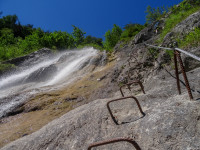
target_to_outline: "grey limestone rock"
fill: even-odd
[[[30,64],[37,63],[39,63],[37,62],[42,60],[40,59],[44,59],[46,57],[50,57],[52,55],[52,51],[50,49],[46,48],[43,48],[30,54],[25,56],[19,57],[6,61],[6,63],[15,64],[13,65],[20,66],[26,66]]]
[[[184,36],[192,31],[197,27],[200,27],[200,11],[196,12],[191,15],[181,22],[174,27],[176,28],[173,28],[171,32],[170,32],[164,37],[163,44],[165,46],[169,46],[170,43],[173,42],[174,39],[173,38],[177,35],[180,37],[178,38],[183,38]]]
[[[146,94],[140,94],[136,96],[141,104],[143,110],[146,115],[143,118],[140,113],[135,102],[131,99],[111,103],[110,106],[115,117],[120,125],[115,125],[108,112],[106,104],[110,99],[100,99],[79,107],[71,111],[59,118],[51,122],[38,131],[30,135],[28,135],[3,147],[2,150],[82,150],[87,150],[88,145],[95,142],[121,137],[128,137],[134,139],[142,150],[178,150],[191,149],[196,150],[200,149],[200,102],[196,98],[200,97],[200,93],[195,94],[195,100],[190,101],[184,86],[181,83],[181,87],[183,91],[182,95],[177,95],[176,87],[174,83],[175,79],[171,77],[161,78],[158,75],[150,79],[145,85]],[[123,150],[132,149],[131,144],[122,143],[111,144],[106,146],[102,146],[101,149],[108,150]],[[199,83],[200,72],[200,68],[188,73],[188,76],[191,82],[192,87],[195,86],[194,91],[198,91],[198,90],[197,79]],[[112,99],[121,97],[118,91]]]
[[[182,34],[186,34],[193,30],[197,27],[200,27],[200,11],[196,12],[191,15],[187,18],[178,24],[176,26],[173,30],[173,32]]]
[[[156,23],[156,22],[152,24],[145,28],[136,35],[134,39],[134,43],[136,44],[140,43],[149,39],[153,36],[154,32],[154,27]]]
[[[56,64],[55,66],[54,64],[46,67],[43,67],[39,69],[32,73],[23,80],[23,82],[42,82],[46,81],[50,79],[56,74],[57,70]]]

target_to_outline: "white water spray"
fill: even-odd
[[[48,85],[52,85],[57,83],[63,79],[63,78],[67,78],[67,77],[78,69],[80,65],[87,61],[89,59],[93,56],[97,55],[97,51],[92,48],[88,49],[83,51],[81,51],[76,55],[77,59],[71,60],[71,62],[68,61],[68,63],[62,70],[58,72],[56,76],[48,83],[46,84]]]
[[[50,60],[44,60],[40,62],[40,63],[30,67],[31,68],[25,67],[29,69],[25,69],[19,73],[13,74],[6,77],[1,78],[0,81],[0,116],[5,116],[3,115],[16,107],[20,104],[27,100],[30,96],[37,93],[38,92],[49,89],[48,90],[48,91],[55,88],[58,83],[63,83],[70,82],[74,81],[70,79],[75,78],[78,76],[74,73],[78,71],[79,71],[80,66],[87,62],[89,62],[93,57],[98,55],[98,51],[92,48],[86,48],[88,49],[79,50],[67,51],[63,53],[59,54],[58,54],[53,58]],[[27,83],[22,81],[25,79],[36,71],[42,68],[44,68],[49,66],[51,65],[55,65],[58,69],[58,71],[54,73],[54,76],[48,80],[43,82],[37,82],[37,80],[33,82],[29,82]],[[82,74],[84,77],[85,72],[84,74]]]

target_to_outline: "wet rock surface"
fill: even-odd
[[[54,55],[52,50],[47,48],[43,48],[39,50],[27,55],[23,56],[8,60],[9,61],[1,62],[4,64],[10,65],[13,67],[10,67],[2,72],[0,70],[0,77],[2,77],[15,73],[22,71],[25,69],[30,68],[32,66],[41,62],[45,59],[51,59],[53,55]]]
[[[47,57],[49,57],[53,54],[52,50],[51,50],[47,48],[43,48],[39,50],[28,55],[20,57],[17,57],[17,58],[6,61],[6,63],[15,64],[13,65],[20,66],[26,66],[35,64],[39,62],[43,59]]]
[[[55,75],[57,71],[57,68],[54,64],[46,67],[43,67],[37,70],[28,76],[22,81],[24,82],[42,82],[46,81],[50,79]]]

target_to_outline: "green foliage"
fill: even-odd
[[[176,5],[168,9],[174,14],[177,13],[181,11],[186,11],[191,9],[195,7],[198,7],[200,4],[200,0],[185,0],[182,2],[177,6]]]
[[[1,19],[0,20],[0,29],[4,28],[8,28],[13,29],[16,27],[16,24],[18,20],[18,17],[15,15],[7,15],[9,16],[5,16]]]
[[[25,55],[26,54],[36,51],[34,50],[39,50],[37,49],[42,48],[41,39],[44,35],[44,32],[39,28],[37,29],[30,35],[26,36],[24,40],[19,40],[18,44],[17,42],[19,49],[21,49]]]
[[[128,24],[126,25],[125,25],[124,29],[125,29],[122,33],[120,39],[122,41],[127,42],[128,41],[137,34],[144,28],[144,26],[139,24]]]
[[[88,47],[92,47],[99,50],[103,50],[103,43],[101,38],[92,37],[91,35],[87,36],[86,36],[83,43],[77,47],[80,49],[81,48]]]
[[[38,28],[33,28],[33,25],[27,24],[29,25],[21,25],[16,15],[9,15],[1,18],[0,19],[0,60],[3,61],[13,58],[25,55],[33,52],[41,48],[46,47],[48,48],[61,50],[64,49],[72,49],[81,45],[89,45],[94,47],[98,47],[98,49],[102,49],[103,46],[101,38],[97,38],[90,36],[84,37],[85,32],[82,31],[82,30],[75,26],[73,26],[74,30],[73,30],[72,34],[70,34],[66,32],[59,31],[51,32],[44,32],[42,29]],[[0,11],[0,17],[2,13]]]
[[[9,45],[11,46],[0,46],[0,60],[2,61],[7,60],[11,58],[14,58],[18,56],[21,56],[21,52],[19,48],[15,45],[16,46],[13,45]]]
[[[0,72],[2,72],[8,70],[12,68],[15,68],[15,65],[11,64],[4,64],[0,63]]]
[[[147,6],[147,8],[145,12],[147,14],[146,17],[146,21],[149,25],[150,24],[159,19],[167,13],[167,9],[163,6],[163,7],[152,8],[151,6]]]
[[[165,22],[165,26],[163,30],[162,31],[160,38],[158,41],[160,43],[162,42],[167,33],[168,33],[179,23],[185,19],[190,15],[199,10],[200,10],[200,2],[199,0],[195,1],[195,3],[192,2],[192,0],[186,0],[179,4],[181,5],[177,6],[179,7],[175,6],[171,8],[170,9],[171,13],[172,12],[168,18],[167,18]]]
[[[118,26],[114,24],[114,25],[111,31],[109,29],[105,34],[105,40],[104,45],[103,43],[105,49],[109,51],[111,51],[114,46],[116,45],[119,40],[122,33],[122,29]]]
[[[156,59],[157,59],[160,51],[158,49],[154,48],[150,48],[148,49],[150,56],[151,54],[153,58]]]
[[[174,51],[172,50],[166,50],[166,53],[171,57],[169,58],[173,58],[174,54]]]
[[[200,28],[195,28],[194,31],[191,32],[184,37],[184,39],[180,40],[178,40],[179,46],[182,47],[195,46],[199,46],[200,44]]]
[[[86,33],[82,31],[82,30],[77,27],[73,25],[73,29],[74,27],[72,34],[74,38],[75,46],[77,46],[83,43],[84,41],[84,34],[86,34]]]
[[[50,33],[43,34],[45,35],[41,38],[40,44],[44,47],[54,48],[61,49],[65,49],[73,47],[72,45],[74,41],[73,37],[69,34],[65,32],[57,31]]]
[[[103,47],[103,42],[101,38],[92,37],[91,35],[87,36],[86,36],[84,40],[83,44],[91,44],[100,45],[98,46]]]
[[[15,43],[14,33],[13,33],[12,29],[4,28],[1,30],[0,31],[0,36],[1,34],[0,39],[0,45],[9,45]]]
[[[87,47],[93,47],[94,49],[103,50],[104,50],[102,46],[98,45],[99,44],[89,43],[91,44],[86,44],[80,45],[76,48],[81,49]]]
[[[160,53],[160,50],[155,48],[150,48],[148,49],[149,55],[150,55],[155,59],[157,59]],[[174,51],[172,50],[167,50],[165,51],[167,55],[171,58],[173,58],[174,54]]]

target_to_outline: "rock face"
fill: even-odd
[[[176,81],[174,75],[174,70],[169,69],[170,57],[164,52],[159,52],[155,51],[151,54],[142,42],[145,41],[152,43],[156,38],[155,30],[157,26],[162,27],[163,23],[159,25],[155,23],[140,32],[136,37],[132,45],[125,45],[122,50],[119,45],[116,46],[115,57],[111,58],[117,62],[110,72],[101,76],[98,81],[106,79],[110,79],[100,90],[93,92],[94,98],[105,98],[99,99],[79,107],[58,118],[31,135],[26,135],[20,139],[9,144],[2,148],[2,150],[19,150],[23,149],[38,150],[87,150],[89,144],[100,141],[109,140],[113,138],[126,137],[132,138],[139,146],[143,150],[178,150],[189,149],[200,150],[200,100],[200,94],[199,90],[200,80],[200,69],[199,62],[192,60],[188,57],[183,55],[183,59],[187,72],[188,77],[192,90],[194,100],[190,102],[185,86],[181,83],[182,94],[177,96]],[[127,89],[124,89],[125,96],[135,95],[138,99],[145,116],[140,113],[136,103],[133,99],[126,99],[122,101],[114,102],[110,104],[111,109],[114,116],[119,125],[115,125],[106,107],[109,100],[122,97],[119,91],[119,87],[120,83],[127,82],[134,79],[138,79],[142,81],[144,85],[146,94],[142,94],[139,88],[134,86],[131,92]],[[166,36],[164,42],[166,45],[170,43],[174,34],[180,32],[189,32],[195,27],[199,26],[199,12],[195,13],[179,24]],[[127,150],[132,149],[131,145],[123,142],[100,147],[101,149],[108,150]],[[29,78],[30,81],[34,80],[40,72],[48,74],[55,71],[54,65],[49,68],[43,68],[33,73]],[[82,68],[89,63],[96,66],[102,61],[104,56],[100,55],[85,63],[79,68]],[[73,101],[78,100],[78,97],[66,97],[65,101]],[[59,60],[56,65],[71,57],[66,55]],[[199,56],[199,48],[190,51]],[[181,75],[180,80],[184,81]],[[113,98],[107,98],[111,96]]]
[[[156,21],[151,24],[138,33],[134,38],[134,44],[136,44],[141,43],[150,39],[154,36],[155,36],[160,33],[161,30],[164,26],[164,20],[158,20],[160,21]]]
[[[57,68],[54,64],[47,67],[43,67],[37,70],[28,76],[22,81],[25,82],[37,82],[35,81],[39,82],[43,82],[48,80],[53,77],[56,73],[57,72]]]
[[[39,50],[32,53],[31,54],[20,57],[18,57],[1,63],[5,64],[13,66],[14,67],[9,67],[9,69],[7,69],[2,72],[0,72],[0,77],[8,75],[12,73],[14,73],[21,70],[22,72],[23,70],[23,69],[27,68],[27,66],[31,67],[29,66],[40,63],[43,59],[50,59],[53,54],[52,50],[51,50],[47,48],[43,48]]]
[[[175,79],[166,74],[161,74],[159,75],[148,80],[148,81],[145,85],[146,95],[140,94],[136,96],[140,103],[143,110],[146,115],[143,118],[140,113],[135,102],[131,99],[111,103],[110,106],[114,115],[120,125],[115,125],[108,112],[105,104],[111,99],[105,99],[97,100],[73,110],[61,117],[53,121],[38,131],[30,135],[24,137],[2,148],[2,150],[16,150],[27,149],[31,150],[35,149],[40,150],[44,149],[53,150],[87,150],[88,145],[95,142],[121,137],[128,137],[135,140],[142,150],[150,150],[157,149],[161,150],[172,149],[180,150],[185,149],[192,149],[196,150],[200,149],[200,145],[199,141],[200,137],[200,102],[197,100],[200,96],[197,89],[193,88],[195,97],[194,101],[190,101],[184,86],[182,84],[183,95],[177,95],[176,87],[174,83]],[[106,150],[123,150],[132,149],[131,145],[120,142],[122,143],[112,144],[105,146],[100,147]],[[191,85],[197,88],[200,80],[195,77],[200,77],[200,68],[188,73]],[[114,98],[121,97],[120,93],[118,91]],[[166,78],[160,78],[166,75]],[[125,95],[128,95],[127,90]]]
[[[199,61],[196,60],[186,55],[182,55],[183,60],[185,65],[185,70],[188,71],[189,71],[198,67],[200,67],[200,65]],[[192,52],[190,53],[197,55],[195,56],[200,56],[200,47],[196,48],[194,48],[188,51]]]
[[[177,33],[186,34],[190,32],[196,28],[196,27],[200,27],[200,11],[197,12],[191,15],[183,21],[181,23],[177,24],[175,28],[174,27],[173,32]]]
[[[8,63],[13,64],[17,66],[24,65],[29,65],[35,63],[35,64],[39,62],[37,61],[41,61],[41,59],[44,59],[46,57],[50,57],[52,55],[52,51],[50,49],[46,48],[43,48],[39,50],[28,55],[20,57],[6,61],[6,63]]]
[[[143,31],[138,32],[140,33],[136,35],[134,39],[134,43],[137,44],[142,42],[145,41],[149,40],[155,33],[154,34],[155,26],[156,22],[154,23],[151,25],[150,25],[142,30]]]
[[[200,11],[197,12],[191,15],[187,18],[175,26],[175,28],[170,32],[166,35],[163,41],[163,45],[168,46],[172,41],[174,36],[178,34],[179,36],[179,38],[183,38],[184,36],[185,35],[192,31],[193,30],[197,27],[200,27]]]
[[[90,62],[91,65],[100,66],[105,65],[107,62],[107,56],[105,52],[101,53],[99,53],[99,55],[93,58]]]

